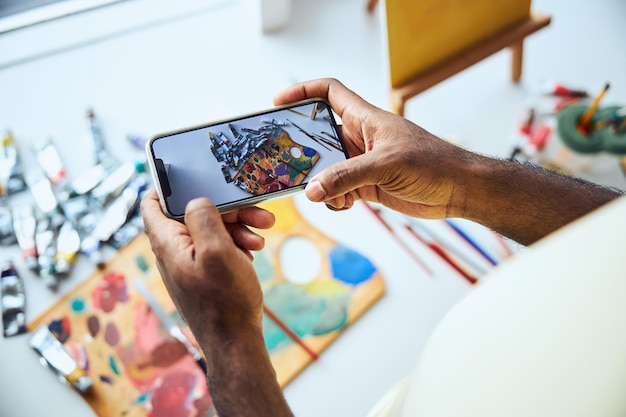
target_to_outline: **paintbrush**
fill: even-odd
[[[307,345],[304,342],[294,331],[290,328],[271,310],[263,303],[263,309],[264,313],[288,335],[292,340],[306,351],[310,355],[313,360],[317,360],[320,356],[315,352]]]

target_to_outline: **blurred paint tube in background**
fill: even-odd
[[[34,145],[34,151],[37,162],[44,172],[46,176],[52,184],[57,184],[66,178],[67,173],[57,149],[56,146],[51,139],[47,139]]]
[[[86,375],[85,372],[65,349],[62,344],[49,329],[46,325],[41,325],[30,337],[28,343],[40,356],[42,365],[50,367],[57,375],[62,383],[68,383],[74,388],[81,393],[86,393],[92,388],[93,384],[91,378]]]
[[[59,230],[57,240],[57,249],[55,259],[55,269],[57,274],[67,275],[75,261],[77,254],[80,249],[80,244],[81,240],[78,231],[75,229],[70,221],[66,221]]]
[[[36,225],[36,219],[34,209],[32,205],[25,203],[14,207],[12,211],[13,225],[17,241],[21,251],[22,257],[26,265],[31,271],[38,271],[37,250],[35,241]]]
[[[48,288],[55,290],[59,284],[55,274],[56,242],[55,241],[56,234],[52,227],[49,219],[45,216],[37,220],[35,239],[38,256],[38,274]]]
[[[3,325],[3,332],[4,338],[21,334],[27,332],[25,311],[26,303],[26,299],[23,282],[12,262],[8,261],[1,266],[0,281],[0,285]]]

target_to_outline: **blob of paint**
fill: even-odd
[[[114,356],[113,355],[109,355],[108,362],[110,368],[116,376],[121,374],[121,372],[117,364],[117,362]]]
[[[274,276],[275,271],[270,259],[266,250],[262,250],[254,253],[253,266],[257,274],[259,281],[263,283],[270,281]]]
[[[92,337],[96,337],[100,329],[100,322],[98,317],[94,315],[91,315],[87,320],[87,324],[89,333]]]
[[[338,293],[326,295],[314,295],[309,293],[301,286],[287,282],[269,287],[264,292],[264,302],[280,319],[300,337],[310,334],[321,335],[340,329],[346,325],[348,318],[348,308],[352,297],[349,292]],[[264,314],[263,319],[263,330],[266,346],[270,351],[290,346],[293,342],[281,328]]]
[[[65,343],[69,338],[71,334],[71,326],[69,318],[65,316],[59,319],[52,320],[48,326],[49,329],[61,343]]]
[[[109,322],[105,328],[104,334],[104,338],[106,342],[109,346],[114,347],[119,343],[120,337],[120,332],[117,325],[113,322]]]
[[[338,244],[331,249],[329,253],[329,257],[333,277],[345,283],[352,285],[357,285],[370,279],[376,271],[376,267],[372,264],[370,260],[356,251],[342,244]]]
[[[147,260],[143,254],[140,254],[135,257],[135,262],[138,269],[144,273],[148,272],[150,268]]]
[[[86,304],[85,300],[81,297],[76,297],[71,300],[71,307],[72,311],[76,313],[80,313],[84,312],[86,308]]]

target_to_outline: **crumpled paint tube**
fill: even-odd
[[[9,195],[26,190],[26,183],[23,175],[18,152],[14,139],[11,133],[7,132],[5,136],[0,141],[0,197]]]
[[[109,152],[106,148],[104,139],[101,130],[100,126],[93,110],[89,109],[87,113],[88,124],[92,139],[94,148],[94,152],[95,160],[96,164],[107,163],[115,159]]]
[[[67,173],[57,149],[56,146],[51,139],[47,139],[34,145],[34,151],[36,159],[43,171],[52,184],[57,184],[66,178]]]
[[[86,375],[84,370],[78,366],[77,362],[72,357],[64,348],[60,341],[54,335],[46,325],[41,325],[32,335],[29,339],[28,343],[40,356],[42,365],[50,367],[57,375],[60,381],[64,383],[68,383],[80,393],[86,393],[92,388],[93,384],[91,378]]]
[[[107,175],[100,184],[91,191],[91,195],[100,205],[104,206],[119,195],[122,191],[136,175],[135,167],[133,163],[127,162],[119,165],[110,172]]]
[[[103,180],[107,172],[105,166],[101,164],[97,164],[88,169],[66,184],[59,191],[60,200],[66,200],[89,193],[92,190]]]
[[[43,213],[49,217],[53,228],[59,227],[64,221],[64,216],[60,205],[53,191],[51,183],[47,178],[42,175],[32,174],[26,179],[36,204]]]
[[[55,259],[55,270],[57,274],[62,274],[64,275],[69,273],[73,264],[74,264],[77,254],[80,249],[80,244],[81,240],[78,231],[73,226],[71,222],[66,221],[59,230],[57,240],[57,249]]]
[[[15,232],[14,232],[12,215],[11,214],[11,210],[5,198],[0,197],[0,245],[4,245],[7,246],[16,243]]]
[[[121,194],[111,202],[105,210],[101,218],[99,218],[95,228],[81,243],[81,250],[84,254],[88,255],[92,262],[97,264],[102,262],[102,255],[100,252],[103,242],[107,242],[127,221],[130,215],[137,205],[139,201],[139,197],[146,184],[145,180],[140,177],[138,177],[122,190]]]
[[[31,270],[38,271],[37,250],[35,241],[36,225],[36,219],[33,206],[29,204],[21,204],[13,208],[13,225],[17,241],[21,251],[22,257],[27,267]]]
[[[56,289],[58,285],[55,268],[56,248],[56,235],[55,231],[51,226],[50,220],[46,217],[38,219],[37,224],[35,238],[36,245],[38,256],[38,274],[48,288],[52,289]]]
[[[0,276],[0,286],[4,337],[9,337],[21,334],[27,332],[25,311],[26,299],[23,282],[12,262],[8,261],[2,265]]]

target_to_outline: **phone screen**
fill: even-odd
[[[155,136],[148,143],[146,149],[154,181],[164,209],[169,216],[182,219],[187,204],[192,198],[207,197],[222,211],[259,203],[267,199],[289,194],[302,189],[313,175],[331,165],[347,158],[330,106],[324,100],[306,100],[308,101],[264,111],[238,118]]]

